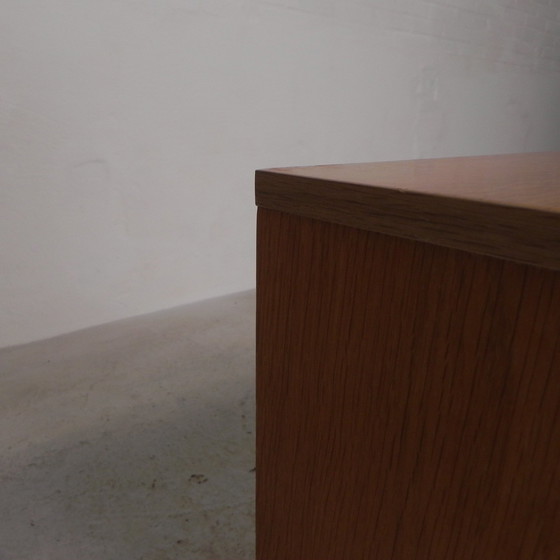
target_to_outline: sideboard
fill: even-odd
[[[257,239],[257,560],[560,560],[560,153],[538,153],[261,170],[256,172]]]

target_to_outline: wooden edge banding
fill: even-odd
[[[504,205],[466,198],[450,197],[403,190],[305,177],[268,170],[256,171],[256,204],[260,207],[374,232],[397,236],[560,271],[560,212]]]

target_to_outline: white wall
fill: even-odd
[[[3,0],[0,9],[0,346],[15,344],[254,286],[254,231],[253,174],[256,167],[560,149],[560,9],[556,0],[169,0]]]

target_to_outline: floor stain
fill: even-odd
[[[192,474],[189,479],[189,481],[195,483],[199,484],[206,483],[208,480],[205,475],[201,474]]]

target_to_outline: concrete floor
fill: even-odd
[[[254,292],[246,292],[97,327],[22,346],[0,349],[0,560],[251,560],[254,554]]]

